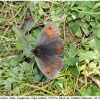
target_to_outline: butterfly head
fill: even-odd
[[[36,48],[32,50],[32,52],[35,56],[39,56],[40,52],[40,49],[38,48]]]

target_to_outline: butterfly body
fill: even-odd
[[[48,51],[44,50],[42,49],[44,48],[38,47],[36,48],[32,51],[35,55],[35,56],[42,57],[46,55],[51,56],[55,56],[53,54]]]
[[[54,77],[59,70],[63,67],[63,63],[62,59],[61,59],[55,56],[60,55],[62,55],[64,51],[63,41],[60,37],[58,28],[57,27],[54,22],[51,22],[47,24],[43,29],[39,35],[36,42],[36,46],[34,50],[32,52],[34,53],[35,57],[35,59],[39,68],[44,75],[48,78],[50,79]]]

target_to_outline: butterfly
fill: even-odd
[[[40,70],[48,79],[52,79],[56,74],[59,70],[61,70],[64,64],[62,59],[57,57],[58,56],[63,54],[64,50],[63,40],[60,37],[60,33],[55,23],[53,22],[49,22],[42,30],[38,36],[37,39],[35,49],[32,50],[33,54],[34,52],[35,58],[35,59]]]

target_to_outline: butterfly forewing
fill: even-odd
[[[44,46],[40,47],[42,49],[40,50],[48,54],[55,55],[62,55],[64,51],[63,40],[60,38],[57,39],[57,40],[50,43],[46,45],[42,45]]]
[[[50,43],[58,39],[59,35],[60,34],[58,29],[55,23],[53,22],[49,22],[43,29],[39,35],[37,39],[36,44],[37,47],[42,45],[42,46]]]

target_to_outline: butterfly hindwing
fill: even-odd
[[[36,56],[35,59],[37,63],[39,68],[44,75],[49,79],[51,79],[55,76],[58,71],[62,69],[63,65],[63,63],[62,59],[54,57],[45,56],[41,58],[40,58]]]

